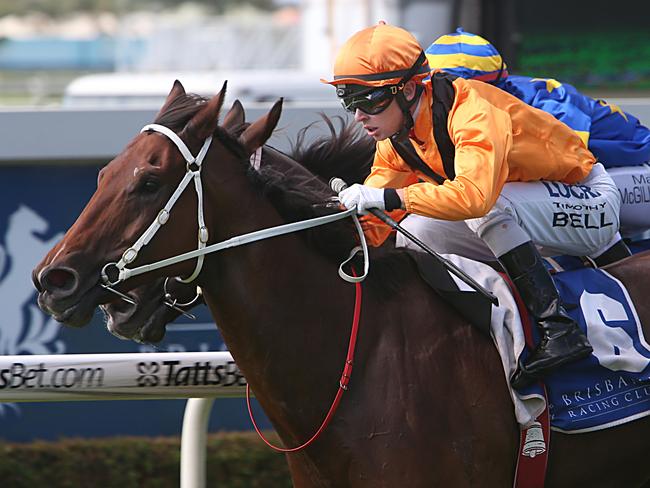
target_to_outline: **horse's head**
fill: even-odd
[[[166,331],[166,325],[194,306],[202,302],[198,294],[196,285],[183,283],[174,279],[160,278],[149,283],[145,283],[131,290],[129,294],[135,303],[118,300],[106,304],[101,307],[107,318],[107,328],[113,335],[125,339],[132,339],[146,343],[155,343],[162,340]],[[241,103],[237,99],[224,118],[222,127],[238,138],[246,127],[245,120],[245,112]]]
[[[346,124],[345,120],[338,118],[339,126],[338,131],[333,121],[323,115],[323,119],[329,130],[329,135],[313,138],[307,144],[307,131],[315,126],[313,123],[301,130],[296,139],[290,160],[266,158],[262,161],[254,160],[255,164],[264,164],[264,169],[273,169],[281,173],[287,180],[302,182],[298,185],[315,192],[323,192],[323,184],[328,182],[333,176],[339,176],[349,183],[363,182],[368,173],[374,154],[374,141],[355,129],[354,125]],[[182,312],[170,306],[172,301],[177,300],[180,310],[187,311],[191,307],[182,305],[188,303],[192,306],[201,301],[192,302],[196,296],[194,285],[181,283],[175,280],[167,282],[167,291],[162,287],[165,280],[161,279],[135,287],[129,293],[136,303],[117,301],[101,306],[107,317],[107,326],[109,331],[119,337],[150,343],[162,340],[166,330],[166,324],[176,319]],[[244,109],[237,100],[224,118],[222,127],[238,138],[249,125],[245,123]],[[168,291],[172,298],[164,298]],[[320,181],[313,180],[313,176],[318,177]],[[259,170],[261,166],[254,168]]]
[[[133,267],[197,249],[197,194],[191,188],[178,194],[179,183],[192,171],[197,174],[197,164],[188,160],[188,151],[195,155],[208,146],[211,160],[240,159],[264,144],[277,124],[281,109],[279,103],[264,117],[246,129],[235,148],[230,148],[220,140],[210,146],[205,142],[218,131],[218,119],[226,88],[209,100],[186,93],[179,81],[175,83],[155,121],[156,126],[137,135],[118,156],[100,171],[96,191],[76,221],[62,239],[33,271],[33,281],[39,292],[39,305],[57,320],[73,326],[85,325],[89,321],[96,306],[113,300],[115,296],[99,285],[106,282],[115,283],[117,269],[111,263],[125,263]],[[186,276],[193,273],[197,260],[189,260],[169,266],[161,270],[128,280],[118,286],[123,291],[162,276]],[[161,126],[174,132],[186,148],[185,155],[171,138],[160,131]],[[144,235],[157,221],[162,224],[152,238]],[[229,179],[225,165],[219,163],[220,178]],[[174,197],[178,196],[170,212],[160,212]],[[145,245],[124,257],[125,250],[134,248],[137,241]],[[213,209],[206,206],[204,214],[208,220]],[[190,177],[187,185],[193,188],[197,179]],[[208,235],[198,232],[205,245]],[[213,188],[205,188],[206,193],[217,191]]]

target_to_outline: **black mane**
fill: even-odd
[[[331,119],[321,112],[322,121],[326,124],[329,134],[317,138],[307,144],[306,139],[309,131],[317,128],[318,121],[312,123],[300,130],[292,146],[291,157],[307,168],[313,173],[327,181],[332,177],[339,177],[349,184],[362,183],[369,174],[373,162],[375,151],[375,141],[358,130],[354,123],[348,119],[337,115]],[[338,131],[334,122],[338,121]]]
[[[300,130],[292,147],[291,155],[287,155],[268,146],[265,147],[265,154],[269,155],[272,150],[285,158],[296,163],[294,167],[288,167],[284,164],[262,165],[259,171],[249,170],[249,175],[269,198],[281,215],[289,221],[303,220],[336,212],[341,210],[331,199],[335,196],[328,183],[332,177],[338,177],[350,184],[363,182],[370,172],[376,146],[372,139],[363,135],[347,120],[341,117],[335,117],[339,124],[338,132],[333,121],[324,114],[320,114],[329,131],[329,136],[325,135],[316,138],[307,145],[306,141],[308,132],[317,128],[317,122],[312,123]],[[329,224],[303,233],[308,240],[321,252],[336,259],[341,259],[357,244],[356,231],[350,219],[346,219],[338,223]]]
[[[166,104],[157,115],[154,121],[155,124],[162,125],[176,132],[180,132],[187,124],[192,117],[207,103],[209,99],[193,93],[179,95],[168,104]]]
[[[296,222],[339,212],[343,209],[330,199],[336,195],[323,180],[282,152],[267,146],[263,151],[261,168],[255,171],[246,159],[247,174],[254,187],[269,200],[286,222]],[[354,225],[349,217],[335,222],[298,233],[320,252],[335,259],[339,259],[348,253],[357,243]],[[274,158],[274,163],[267,163],[270,158]]]
[[[330,131],[330,137],[322,136],[307,145],[306,140],[307,131],[315,127],[315,122],[302,129],[292,147],[292,155],[287,155],[269,146],[264,146],[261,169],[253,169],[237,136],[218,125],[214,135],[224,146],[241,160],[243,168],[254,187],[268,198],[271,203],[287,222],[303,220],[337,212],[341,210],[331,199],[334,195],[327,183],[332,176],[340,177],[350,184],[363,181],[369,172],[374,154],[374,141],[359,134],[352,125],[340,117],[335,118],[340,122],[338,133],[332,119],[320,114]],[[357,244],[357,234],[350,218],[298,233],[322,253],[339,261]],[[195,94],[183,94],[174,99],[156,118],[155,123],[163,125],[177,132],[181,131],[208,100]],[[264,164],[270,158],[274,159],[274,164]],[[235,132],[239,133],[243,127],[239,127]]]

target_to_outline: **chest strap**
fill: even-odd
[[[439,184],[443,184],[446,179],[454,180],[455,176],[455,147],[449,135],[447,128],[448,115],[455,97],[455,93],[452,83],[456,76],[444,73],[435,73],[431,79],[433,93],[432,114],[433,135],[441,157],[446,178],[436,172],[422,160],[408,138],[390,139],[392,146],[402,159],[414,170],[418,170]]]

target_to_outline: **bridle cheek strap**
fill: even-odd
[[[169,199],[165,206],[161,209],[156,218],[135,243],[124,252],[121,258],[115,265],[121,276],[128,264],[132,263],[137,257],[141,249],[148,244],[162,226],[168,221],[171,210],[189,183],[193,180],[197,198],[198,242],[198,250],[205,248],[209,238],[209,233],[205,223],[203,203],[203,191],[201,177],[202,163],[212,142],[212,136],[207,138],[196,157],[192,156],[189,149],[179,136],[167,127],[157,124],[150,124],[143,127],[141,132],[154,131],[167,136],[176,146],[186,161],[186,173],[176,189]],[[204,254],[197,256],[196,266],[192,274],[184,279],[178,278],[181,282],[188,283],[194,280],[199,274],[203,266]],[[108,278],[105,267],[101,274],[104,282],[112,285],[117,284]],[[117,282],[122,281],[120,276]]]

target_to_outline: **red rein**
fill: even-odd
[[[346,390],[351,376],[355,349],[360,319],[362,292],[361,284],[358,281],[355,285],[356,292],[353,321],[347,355],[342,375],[339,382],[339,388],[331,406],[327,414],[320,427],[310,439],[301,445],[293,448],[284,448],[278,447],[270,443],[263,435],[255,421],[252,410],[250,400],[250,389],[247,383],[246,394],[246,398],[249,415],[255,429],[260,438],[270,447],[276,451],[285,453],[298,451],[304,449],[315,441],[325,429],[330,422],[339,404],[343,394]]]

